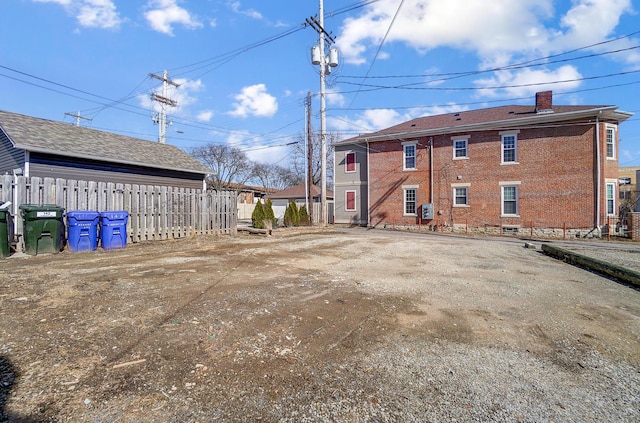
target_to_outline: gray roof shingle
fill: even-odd
[[[8,136],[17,148],[29,151],[108,162],[203,174],[212,173],[209,169],[192,156],[174,146],[72,125],[67,123],[52,121],[4,111],[0,111],[0,127]]]

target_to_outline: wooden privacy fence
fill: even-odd
[[[212,234],[226,234],[235,235],[237,231],[237,214],[236,195],[233,191],[205,192],[201,190],[159,186],[136,185],[59,179],[3,175],[0,179],[0,201],[13,203],[10,208],[14,217],[16,234],[21,241],[23,231],[23,224],[18,207],[23,204],[48,205],[56,205],[64,208],[66,212],[79,210],[106,211],[116,211],[123,210],[129,213],[127,228],[129,242],[134,242],[180,238],[190,236]]]

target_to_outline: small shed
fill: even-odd
[[[191,155],[174,146],[49,120],[4,111],[0,111],[0,174],[20,174],[27,177],[44,177],[103,182],[164,186],[195,189],[205,189],[205,177],[211,171]]]

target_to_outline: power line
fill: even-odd
[[[343,82],[343,84],[364,87],[369,87],[369,89],[363,90],[358,90],[342,92],[342,94],[358,92],[362,91],[369,92],[387,89],[412,90],[431,91],[472,91],[493,90],[511,88],[517,88],[559,84],[565,83],[591,80],[621,76],[639,73],[640,70],[629,71],[588,77],[533,83],[506,85],[477,87],[417,87],[414,85],[421,85],[427,83],[425,82],[391,86],[368,84],[360,84],[348,82]]]
[[[404,3],[404,0],[401,0],[400,4],[399,4],[395,14],[391,21],[387,30],[377,49],[373,59],[363,79],[366,79],[374,65],[383,46],[391,30],[396,19],[397,18]],[[352,99],[350,105],[355,101],[359,93],[359,90]]]
[[[550,64],[563,63],[612,54],[616,54],[636,49],[640,49],[640,46],[633,46],[631,47],[576,57],[534,64],[515,64],[483,70],[459,72],[426,74],[406,75],[371,76],[341,76],[341,78],[366,79],[391,79],[437,77],[443,78],[428,81],[423,83],[441,82],[466,76],[474,76],[485,73],[489,73],[507,70],[511,70],[550,65]],[[535,59],[539,61],[544,59]]]

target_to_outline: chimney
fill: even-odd
[[[535,113],[553,113],[552,104],[552,91],[545,91],[536,93],[536,98]]]

